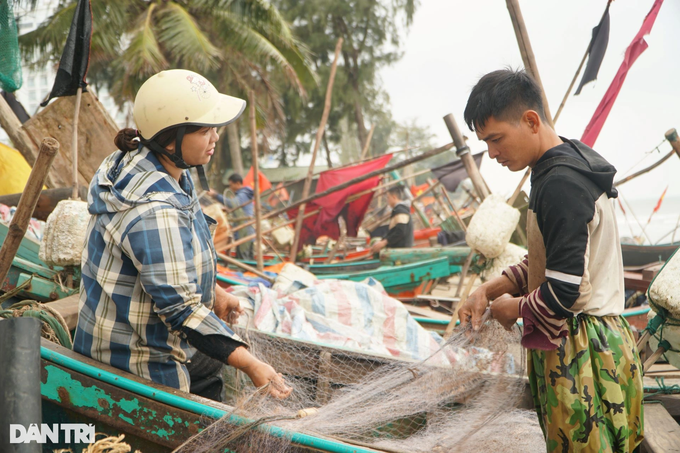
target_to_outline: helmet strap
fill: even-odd
[[[182,142],[186,132],[186,126],[182,126],[178,128],[175,143],[175,149],[172,153],[168,151],[153,140],[145,141],[139,141],[142,143],[153,151],[167,157],[177,167],[181,169],[188,169],[192,167],[185,162],[182,155]],[[200,183],[204,191],[209,191],[209,186],[203,165],[193,166],[196,167]]]

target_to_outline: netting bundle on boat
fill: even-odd
[[[342,441],[373,450],[392,452],[438,452],[539,451],[546,448],[534,413],[516,410],[517,402],[525,390],[524,363],[519,331],[507,332],[497,323],[491,320],[478,332],[458,332],[441,344],[438,350],[424,360],[413,360],[372,353],[363,353],[349,348],[327,347],[315,343],[242,328],[238,331],[249,343],[254,354],[274,366],[294,390],[289,399],[277,400],[254,388],[239,372],[229,369],[229,403],[235,407],[234,414],[252,420],[253,424],[234,429],[232,421],[220,420],[180,451],[203,452],[221,451],[225,448],[238,452],[282,452],[299,451],[289,436],[282,435],[278,430],[306,434],[333,441]],[[275,426],[273,433],[262,425]]]
[[[22,84],[22,77],[21,58],[18,43],[18,30],[13,11],[14,0],[10,0],[0,2],[0,89],[9,92],[13,92],[19,89]]]

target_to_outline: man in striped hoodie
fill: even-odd
[[[489,305],[494,318],[509,330],[521,316],[524,324],[522,345],[528,349],[528,372],[532,393],[549,452],[632,452],[643,439],[642,382],[640,361],[629,326],[623,317],[624,295],[622,257],[612,199],[618,195],[612,183],[616,169],[593,150],[579,141],[560,137],[546,122],[540,87],[523,71],[500,70],[484,75],[472,90],[465,112],[466,123],[488,146],[489,156],[514,172],[531,167],[531,191],[527,224],[529,254],[522,262],[505,270],[502,276],[485,283],[469,297],[459,313],[462,324],[471,323],[474,330],[480,328],[481,316]]]

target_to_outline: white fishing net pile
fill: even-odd
[[[235,429],[230,421],[219,420],[180,452],[201,452],[224,451],[224,447],[236,452],[287,452],[298,451],[290,439],[269,435],[261,423],[297,432],[386,452],[513,452],[544,451],[545,444],[534,413],[517,409],[518,400],[525,393],[524,362],[519,331],[507,332],[494,321],[487,321],[479,332],[457,332],[433,355],[421,362],[322,346],[314,343],[288,339],[275,335],[240,329],[239,333],[248,341],[254,354],[274,366],[294,390],[288,399],[278,400],[266,395],[266,391],[256,391],[245,377],[229,367],[228,394],[235,414],[253,420],[254,424]],[[305,408],[310,415],[301,418],[297,415]]]
[[[81,257],[85,242],[88,224],[91,216],[88,211],[86,202],[77,200],[61,200],[48,217],[40,246],[39,257],[42,261],[50,265],[65,266],[77,266],[81,264]]]
[[[487,197],[476,211],[468,226],[466,236],[466,241],[471,248],[480,252],[488,259],[497,257],[502,254],[508,244],[513,233],[520,219],[520,212],[507,204],[504,198],[498,195],[492,194]]]
[[[672,348],[663,355],[670,364],[680,369],[680,315],[680,253],[675,253],[656,276],[650,285],[648,292],[648,296],[652,310],[648,315],[649,322],[657,316],[657,312],[665,310],[668,318],[655,335],[650,338],[649,344],[653,351],[657,349],[661,340],[667,340]]]
[[[503,271],[509,267],[517,264],[521,262],[527,253],[526,249],[515,244],[509,243],[501,254],[495,258],[491,259],[489,265],[485,267],[481,274],[481,278],[485,281],[501,276]]]

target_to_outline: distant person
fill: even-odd
[[[578,141],[560,137],[547,122],[540,86],[524,71],[498,70],[483,76],[472,90],[464,113],[466,123],[488,147],[488,156],[515,173],[531,167],[531,189],[527,222],[528,238],[528,255],[523,261],[505,270],[501,276],[486,282],[470,295],[459,311],[462,327],[470,322],[476,331],[489,304],[493,318],[510,330],[519,318],[523,319],[522,345],[527,348],[528,377],[535,407],[549,452],[633,452],[643,439],[643,387],[641,362],[631,330],[622,314],[625,302],[622,254],[612,199],[618,195],[612,181],[617,170],[593,149]]]
[[[402,186],[393,186],[387,190],[386,198],[388,204],[392,210],[387,232],[383,238],[372,245],[371,252],[375,254],[379,253],[384,247],[395,248],[402,248],[413,247],[414,239],[414,234],[413,225],[411,217],[411,202],[405,198]]]
[[[229,190],[235,195],[232,197],[225,197],[213,191],[210,192],[222,203],[230,209],[233,209],[243,205],[240,209],[235,210],[230,217],[240,219],[238,220],[229,222],[234,226],[238,226],[244,223],[252,221],[254,217],[254,210],[252,201],[254,198],[254,192],[252,188],[243,185],[243,179],[241,175],[237,173],[233,173],[228,179]],[[237,246],[237,258],[241,260],[250,260],[254,259],[254,239]],[[234,233],[234,239],[238,240],[245,237],[255,235],[255,230],[253,226],[249,226],[241,229]]]

